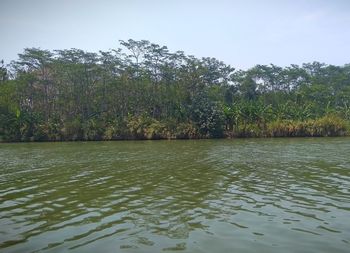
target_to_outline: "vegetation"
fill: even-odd
[[[141,139],[241,137],[304,136],[335,136],[349,134],[350,106],[350,65],[340,66],[327,65],[316,62],[301,65],[292,65],[284,68],[273,65],[258,65],[246,71],[237,70],[214,58],[197,58],[179,51],[174,53],[169,52],[167,48],[145,41],[120,41],[122,48],[105,52],[91,53],[76,49],[48,51],[35,48],[28,48],[10,65],[0,64],[0,141],[43,141]]]

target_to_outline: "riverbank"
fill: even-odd
[[[239,127],[237,132],[233,132],[232,137],[318,137],[341,136],[345,136],[349,135],[350,131],[350,123],[334,115],[330,115],[317,119],[309,119],[304,121],[288,120],[278,120],[265,124],[248,124],[244,126]]]
[[[175,124],[170,122],[162,122],[152,119],[145,120],[143,119],[133,119],[123,124],[118,124],[103,126],[96,124],[89,127],[77,127],[73,131],[63,127],[56,127],[54,130],[48,126],[42,125],[36,128],[35,135],[31,136],[12,135],[13,138],[6,138],[6,136],[0,137],[0,142],[8,142],[63,141],[99,141],[122,140],[152,140],[169,139],[167,140],[186,139],[239,138],[260,138],[283,137],[325,137],[346,136],[350,136],[350,123],[347,121],[335,115],[328,115],[318,119],[309,119],[304,121],[290,120],[277,120],[270,122],[259,122],[234,125],[226,125],[214,134],[207,132],[202,132],[199,127],[192,122]]]
[[[1,70],[4,76],[0,81],[0,141],[12,142],[45,141],[133,140],[227,138],[264,137],[342,136],[349,135],[350,105],[350,65],[338,66],[328,65],[316,62],[282,67],[274,65],[258,65],[246,70],[237,70],[219,60],[212,58],[196,58],[179,51],[171,52],[166,48],[147,41],[121,41],[122,48],[97,54],[82,51],[77,49],[48,51],[35,48],[27,48],[8,66],[2,66]],[[144,53],[143,61],[136,61],[130,53],[134,50]]]

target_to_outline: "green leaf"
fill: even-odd
[[[16,109],[16,117],[19,118],[21,113],[19,109]]]

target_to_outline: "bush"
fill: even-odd
[[[129,137],[133,139],[163,139],[168,137],[168,132],[164,123],[162,123],[159,121],[144,115],[142,116],[135,116],[129,117],[127,125],[127,127],[129,131]]]
[[[347,125],[346,121],[334,115],[327,115],[323,117],[318,119],[312,119],[305,121],[294,121],[288,120],[278,121],[272,122],[267,125],[267,135],[273,137],[286,137],[323,136],[342,136],[346,135],[347,131]]]
[[[152,120],[150,124],[145,128],[144,133],[144,137],[147,139],[162,139],[167,138],[167,133],[166,128],[164,124],[156,120]]]
[[[305,121],[289,120],[278,120],[262,125],[257,123],[253,124],[241,124],[237,126],[235,130],[231,131],[226,131],[225,136],[230,138],[235,137],[305,137],[328,136],[342,136],[346,135],[350,133],[350,127],[349,122],[335,115],[327,115],[323,117],[318,119],[310,119]]]
[[[262,137],[264,136],[263,131],[263,129],[259,128],[260,127],[256,124],[247,124],[245,125],[239,125],[238,128],[237,132],[234,134],[238,137]]]
[[[178,124],[175,130],[175,138],[180,139],[195,139],[200,137],[197,129],[193,124],[189,123],[182,123]]]
[[[78,118],[71,121],[66,121],[61,130],[62,136],[64,140],[81,140],[83,135],[82,126],[82,125],[79,119]]]
[[[315,129],[314,135],[317,136],[342,136],[346,135],[347,129],[347,122],[339,117],[334,115],[327,115],[323,117],[314,121],[314,131]]]

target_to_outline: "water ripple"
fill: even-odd
[[[119,142],[0,144],[0,251],[5,252],[60,252],[64,251],[79,252],[148,252],[171,251],[196,252],[227,252],[231,251],[246,252],[304,252],[306,248],[311,252],[347,252],[350,235],[350,225],[346,222],[350,217],[350,158],[348,154],[350,143],[348,138],[229,140]]]

